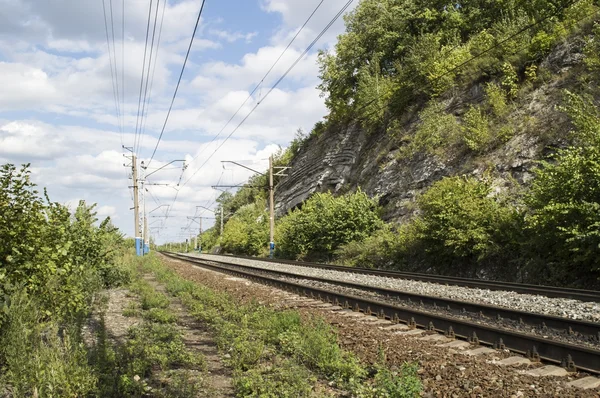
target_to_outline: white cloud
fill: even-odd
[[[212,29],[208,31],[212,35],[225,40],[230,43],[235,42],[239,40],[244,40],[246,43],[250,43],[254,37],[258,36],[258,32],[243,33],[239,32],[232,32],[224,30]]]

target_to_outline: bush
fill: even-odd
[[[449,273],[466,276],[486,275],[514,277],[515,271],[507,262],[517,249],[520,240],[521,216],[519,211],[506,203],[499,197],[492,196],[491,184],[487,181],[478,181],[473,178],[453,177],[443,179],[433,185],[417,200],[422,213],[417,222],[418,235],[434,270],[440,273]]]
[[[466,145],[473,151],[482,151],[486,149],[491,140],[491,135],[489,129],[489,120],[480,107],[475,106],[471,106],[465,114],[463,118],[463,138]]]
[[[367,268],[380,268],[401,269],[414,268],[418,255],[418,244],[416,223],[409,221],[395,228],[388,224],[367,238],[360,242],[354,241],[340,247],[336,252],[336,262],[349,266]]]
[[[268,246],[269,236],[269,216],[265,209],[265,204],[262,200],[255,203],[243,206],[229,219],[225,225],[221,242],[221,247],[226,251],[235,254],[240,254],[257,255],[266,251]]]
[[[306,201],[300,209],[294,209],[277,223],[276,238],[277,245],[276,252],[278,256],[290,258],[301,258],[328,259],[338,247],[351,241],[360,241],[367,237],[374,231],[383,225],[378,215],[378,208],[375,200],[371,199],[363,192],[359,190],[355,193],[335,198],[331,193],[318,193]]]
[[[12,296],[12,302],[8,310],[4,332],[0,340],[0,350],[3,360],[4,369],[0,381],[11,389],[15,396],[66,397],[84,396],[94,391],[96,380],[95,376],[87,361],[87,353],[84,346],[80,341],[77,328],[69,327],[61,327],[55,322],[45,322],[43,313],[38,303],[22,291]]]
[[[576,145],[557,152],[552,162],[543,162],[537,170],[527,201],[531,211],[526,220],[526,226],[529,233],[528,253],[531,258],[529,271],[532,277],[548,283],[564,285],[599,286],[600,267],[597,262],[600,249],[600,112],[593,99],[578,96],[567,92],[565,110],[572,120],[575,129],[572,134]]]
[[[444,107],[439,102],[434,102],[429,105],[419,114],[420,122],[410,143],[401,154],[411,156],[418,152],[441,156],[448,153],[448,147],[456,144],[460,139],[460,125],[454,115],[445,113]]]

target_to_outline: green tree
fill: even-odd
[[[221,243],[221,247],[227,252],[237,254],[257,255],[262,254],[267,250],[269,235],[269,217],[266,211],[266,202],[260,200],[254,203],[246,205],[240,208],[225,224]]]

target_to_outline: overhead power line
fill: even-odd
[[[117,118],[117,124],[120,131],[121,138],[121,142],[123,145],[123,131],[121,127],[121,116],[119,102],[118,97],[118,89],[116,85],[119,77],[115,78],[116,64],[113,70],[113,53],[110,42],[106,8],[105,0],[102,0],[104,20],[105,28],[109,59],[112,86],[114,103],[115,103],[115,110]],[[112,23],[112,16],[111,21]],[[113,37],[114,40],[114,34]]]
[[[144,98],[142,102],[141,121],[139,131],[138,147],[137,150],[139,152],[142,136],[143,138],[143,126],[146,109],[146,105],[148,97],[148,90],[150,77],[150,73],[152,62],[153,54],[156,60],[156,55],[152,53],[154,53],[154,45],[156,34],[156,30],[160,0],[157,0],[154,18],[151,43],[150,48],[150,52],[148,62],[148,67],[146,73],[146,77],[144,93]],[[166,3],[166,0],[163,1]],[[158,53],[158,46],[157,51]]]
[[[148,118],[148,114],[150,105],[153,88],[154,77],[155,75],[158,56],[158,52],[160,47],[161,39],[166,7],[167,1],[163,1],[163,6],[160,24],[157,45],[156,54],[154,58],[154,61],[152,69],[152,74],[150,80],[150,87],[148,95],[148,103],[146,111],[146,116],[143,120],[141,128],[142,139],[139,146],[142,146],[144,141],[146,126]]]
[[[196,160],[204,151],[207,147],[211,144],[222,134],[225,129],[237,115],[248,101],[254,94],[257,90],[262,85],[265,80],[287,51],[320,7],[323,4],[324,0],[321,0],[306,20],[287,45],[284,50],[280,53],[278,57],[265,74],[239,107],[215,136],[208,145],[202,148],[197,155],[193,158],[192,162]]]
[[[258,101],[250,111],[221,143],[217,147],[198,169],[184,182],[184,186],[199,172],[216,153],[227,141],[244,123],[257,108],[283,80],[289,73],[304,57],[318,41],[346,10],[354,0],[349,0],[309,45],[271,87],[262,99]]]
[[[146,63],[147,49],[151,18],[153,0],[150,0],[149,8],[148,13],[146,34],[145,43],[141,76],[140,88],[139,93],[138,107],[136,119],[136,125],[134,137],[134,152],[135,154],[135,149],[137,145],[137,141],[139,124],[142,95],[144,83],[144,76]]]
[[[177,95],[178,91],[187,62],[193,43],[205,4],[205,0],[202,0],[202,2],[197,18],[196,22],[190,41],[184,61],[182,67],[176,87],[167,113],[162,129],[151,157],[148,163],[148,167],[153,159],[155,155],[163,135],[170,116],[175,99]]]
[[[286,71],[275,83],[265,95],[251,110],[244,118],[207,159],[180,187],[184,187],[202,168],[223,145],[239,128],[262,102],[281,82],[289,73],[304,57],[318,41],[346,10],[354,0],[349,0],[309,45],[292,64]],[[168,209],[168,213],[173,209],[178,197],[180,191],[178,189],[172,203]],[[303,27],[304,27],[316,10],[315,9]],[[298,32],[295,37],[300,33]]]

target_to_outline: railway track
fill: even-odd
[[[600,291],[588,290],[569,288],[562,288],[550,286],[525,284],[496,281],[491,281],[476,279],[417,273],[353,267],[349,267],[327,264],[279,259],[261,258],[246,256],[236,256],[224,254],[219,256],[263,261],[268,262],[295,265],[344,272],[411,280],[457,286],[495,290],[506,290],[518,293],[539,295],[556,298],[567,298],[589,302],[600,302]]]
[[[184,255],[169,253],[162,253],[171,257],[179,259],[201,267],[250,279],[309,297],[317,299],[398,323],[404,323],[411,327],[436,331],[445,335],[497,348],[505,348],[534,360],[541,360],[563,366],[572,371],[577,369],[600,374],[600,350],[580,344],[563,341],[559,341],[541,336],[500,328],[480,320],[427,311],[425,307],[436,307],[456,310],[458,315],[467,312],[478,314],[483,318],[498,319],[508,318],[523,323],[561,330],[566,334],[579,334],[595,341],[600,337],[600,324],[532,313],[435,297],[405,293],[392,290],[345,282],[313,278],[282,271],[265,270],[218,260],[204,260]],[[350,289],[351,293],[345,292],[335,288],[326,288],[308,285],[297,279],[320,281],[332,286],[334,285]],[[400,305],[385,298],[414,301],[415,306]],[[358,292],[377,293],[377,298]]]

